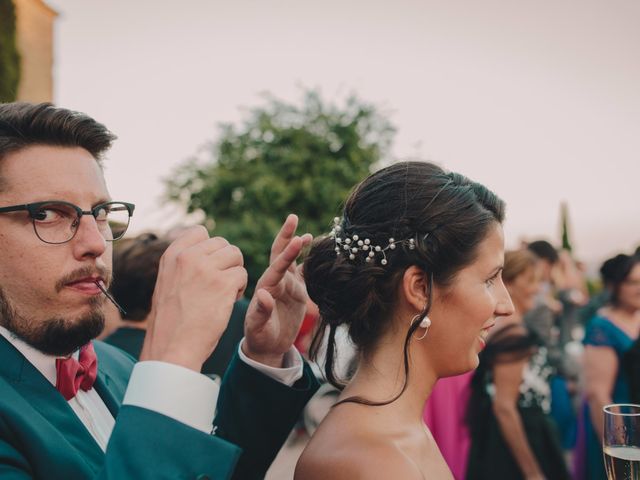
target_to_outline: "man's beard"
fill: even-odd
[[[36,349],[48,355],[61,356],[67,356],[99,335],[104,328],[105,318],[101,306],[105,300],[101,297],[93,297],[90,301],[91,311],[73,321],[59,317],[53,317],[45,320],[37,321],[30,320],[20,316],[12,306],[0,286],[0,324],[21,339]]]

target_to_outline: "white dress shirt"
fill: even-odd
[[[207,433],[211,433],[219,387],[213,380],[206,376],[184,367],[169,363],[157,361],[145,361],[136,363],[133,369],[122,404],[141,407],[160,413],[180,422]],[[114,418],[94,388],[87,391],[80,390],[68,403],[100,447],[104,452],[115,423]],[[242,360],[263,373],[289,386],[302,377],[303,371],[303,363],[300,354],[294,347],[285,355],[284,368],[273,368],[256,362],[245,356],[241,349],[243,339],[240,345],[239,355]],[[56,384],[56,357],[45,354],[33,348],[4,327],[0,327],[0,335],[4,336],[52,385]]]

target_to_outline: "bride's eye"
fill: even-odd
[[[485,283],[489,286],[491,286],[493,285],[500,274],[502,272],[498,271],[497,273],[488,279],[487,279]]]

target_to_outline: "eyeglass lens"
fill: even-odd
[[[33,217],[33,222],[36,233],[41,240],[48,243],[63,243],[69,241],[75,234],[79,225],[79,219],[77,211],[72,206],[61,203],[52,202],[41,206]],[[130,216],[126,205],[119,203],[107,204],[97,212],[95,218],[98,229],[106,240],[117,240],[123,236],[128,227]]]

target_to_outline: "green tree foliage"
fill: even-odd
[[[299,232],[309,232],[315,235],[327,232],[332,220],[352,187],[370,173],[372,167],[384,158],[395,130],[376,108],[352,96],[341,106],[326,103],[316,91],[306,91],[301,107],[268,97],[266,105],[251,110],[246,121],[239,127],[228,124],[221,125],[218,140],[208,151],[204,160],[192,159],[179,167],[167,184],[169,198],[184,204],[189,212],[201,210],[205,213],[208,227],[213,234],[223,236],[242,250],[252,286],[267,265],[271,241],[288,213],[296,213],[300,219]]]
[[[16,25],[15,8],[12,0],[0,0],[0,102],[10,102],[16,99],[17,91],[20,78],[20,57],[16,45]]]

